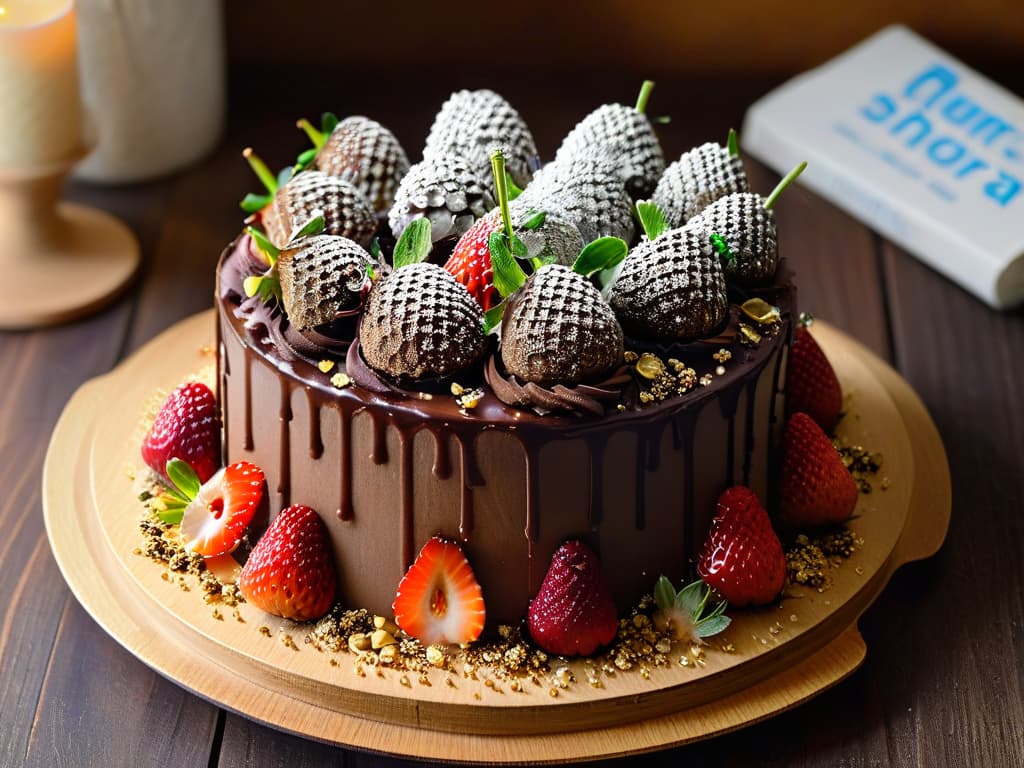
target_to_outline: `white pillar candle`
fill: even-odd
[[[0,172],[21,173],[69,165],[82,154],[81,122],[76,56],[76,30],[73,0],[0,0]]]

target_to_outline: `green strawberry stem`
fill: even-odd
[[[783,191],[804,171],[807,166],[806,160],[797,166],[784,177],[765,200],[762,206],[766,209],[771,209],[774,204]]]
[[[256,175],[264,185],[270,195],[275,194],[279,186],[277,177],[273,174],[263,160],[256,154],[250,146],[243,150],[243,156],[246,160]]]
[[[740,157],[740,151],[738,141],[738,135],[735,129],[730,128],[727,140],[727,148],[730,155],[734,157]]]
[[[642,85],[635,106],[635,110],[641,114],[645,113],[650,96],[656,82],[649,80],[645,80]]]
[[[296,126],[305,132],[317,150],[321,149],[326,142],[327,138],[325,134],[314,126],[306,118],[302,118],[297,121]]]
[[[734,264],[736,260],[736,256],[732,253],[723,237],[716,233],[710,233],[709,239],[713,247],[718,253],[724,265],[729,265]]]
[[[491,159],[492,169],[505,236],[511,244],[514,236],[509,205],[509,197],[508,178],[505,168],[505,160],[501,149],[496,149],[492,154]]]

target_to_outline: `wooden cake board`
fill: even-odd
[[[84,384],[70,400],[52,436],[43,476],[44,516],[54,556],[76,598],[106,631],[141,661],[192,692],[251,719],[320,741],[399,756],[471,763],[541,764],[615,757],[675,746],[731,731],[776,715],[835,685],[858,667],[867,651],[855,623],[900,565],[935,554],[945,537],[952,505],[948,467],[940,437],[920,400],[896,373],[857,342],[818,321],[813,333],[835,366],[851,405],[838,434],[885,457],[872,494],[862,495],[850,527],[865,543],[831,575],[830,589],[790,588],[778,604],[757,610],[729,611],[735,621],[722,638],[712,638],[700,665],[675,663],[690,647],[674,647],[667,667],[600,675],[602,687],[588,686],[583,660],[568,664],[578,682],[562,691],[527,684],[517,693],[505,682],[437,670],[426,685],[393,670],[357,674],[354,654],[317,651],[302,640],[308,629],[268,616],[243,603],[236,618],[227,607],[217,619],[196,588],[184,592],[161,566],[133,552],[143,544],[137,527],[142,505],[134,498],[130,474],[139,468],[140,418],[157,393],[171,391],[188,373],[212,364],[213,311],[190,317],[159,336],[110,373]],[[889,477],[888,490],[880,490],[882,476]]]

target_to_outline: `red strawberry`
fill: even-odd
[[[597,555],[585,544],[579,541],[569,541],[556,551],[538,594],[530,604],[528,612],[529,632],[535,643],[547,652],[563,656],[590,655],[614,639],[618,624],[615,605],[603,576]]]
[[[767,513],[754,492],[743,486],[735,486],[726,490],[718,499],[716,513],[698,559],[697,572],[704,582],[715,589],[735,607],[770,603],[780,592],[783,586],[786,570],[785,558],[780,541],[773,529]]]
[[[184,510],[180,526],[180,534],[185,548],[208,557],[220,555],[233,551],[237,547],[263,497],[264,474],[258,466],[248,462],[240,461],[222,469],[200,487],[196,496]]]
[[[476,221],[459,240],[444,267],[452,276],[465,287],[485,312],[501,302],[501,297],[494,285],[489,242],[490,235],[502,229],[502,221],[500,216],[492,213]]]
[[[332,606],[336,589],[336,577],[327,530],[319,515],[308,506],[293,505],[281,511],[253,549],[239,577],[238,586],[246,600],[267,613],[297,621],[308,621],[322,617]]]
[[[856,503],[858,494],[857,485],[828,437],[810,416],[799,411],[790,416],[785,429],[780,501],[780,518],[791,526],[817,526],[842,522],[852,516]]]
[[[436,536],[428,540],[399,584],[393,607],[396,622],[403,631],[427,645],[438,643],[466,643],[476,640],[483,630],[486,614],[482,591],[467,560],[458,545]]]
[[[189,464],[197,474],[201,482],[207,482],[220,465],[220,424],[215,396],[207,385],[197,382],[191,382],[182,385],[172,392],[162,406],[142,444],[141,453],[144,462],[166,480],[165,468],[170,459],[177,458]]]
[[[842,406],[842,391],[834,370],[805,323],[796,330],[790,352],[787,379],[787,405],[789,412],[805,412],[827,433],[832,433],[838,423]]]

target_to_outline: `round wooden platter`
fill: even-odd
[[[588,685],[583,661],[569,663],[577,682],[551,696],[554,685],[527,684],[517,693],[505,682],[435,670],[425,685],[414,676],[357,664],[355,655],[316,650],[304,641],[308,628],[273,619],[247,604],[214,612],[193,582],[187,591],[159,565],[133,552],[143,543],[137,525],[141,511],[129,477],[139,467],[140,418],[157,393],[171,390],[188,373],[212,364],[213,315],[208,311],[177,324],[108,374],[86,383],[73,396],[54,431],[43,475],[45,524],[56,559],[75,596],[103,628],[144,663],[197,694],[255,720],[321,741],[401,756],[475,763],[558,763],[638,753],[690,742],[754,723],[796,705],[842,680],[862,663],[866,650],[855,623],[901,564],[933,555],[945,538],[950,512],[949,474],[941,439],[919,399],[898,375],[859,344],[819,321],[814,333],[837,369],[850,405],[839,434],[885,456],[873,493],[861,496],[851,527],[865,544],[832,573],[830,589],[790,588],[778,604],[760,610],[732,611],[733,625],[705,649],[701,664],[679,665],[679,658],[690,653],[689,645],[674,646],[667,667],[599,675],[602,687]],[[882,475],[889,479],[887,490],[880,490]]]

